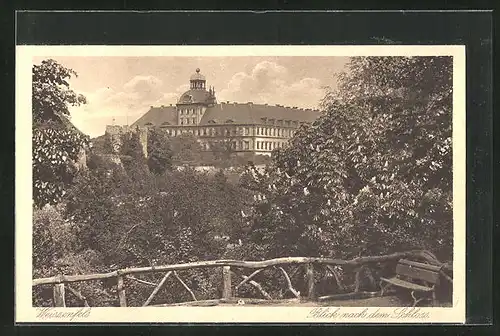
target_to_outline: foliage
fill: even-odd
[[[77,237],[80,229],[77,224],[70,219],[64,217],[65,207],[60,204],[56,206],[47,205],[42,208],[34,208],[33,225],[33,278],[52,276],[59,274],[84,274],[91,273],[100,262],[97,254],[87,247],[82,246]],[[86,294],[91,303],[103,304],[102,300],[107,294],[102,284],[94,282],[87,282],[79,284],[70,284],[77,290]],[[52,302],[52,288],[48,286],[41,286],[34,289],[34,306],[50,306]],[[68,306],[77,306],[82,304],[79,299],[69,294],[66,301]]]
[[[323,102],[324,115],[309,128],[300,129],[289,147],[276,151],[271,164],[263,174],[251,167],[247,173],[246,184],[256,195],[251,241],[263,243],[266,256],[287,255],[326,255],[344,257],[418,248],[434,250],[451,259],[452,243],[451,142],[452,62],[450,57],[363,57],[352,59],[347,70],[339,76],[339,90],[328,94]]]
[[[41,61],[41,64],[33,66],[32,79],[32,99],[33,121],[36,123],[51,121],[58,122],[61,115],[66,117],[70,115],[69,106],[78,106],[86,103],[86,99],[83,95],[75,93],[73,90],[69,89],[69,79],[73,76],[78,76],[74,70],[66,68],[52,59]]]
[[[77,74],[72,70],[65,68],[53,60],[47,60],[38,65],[33,66],[32,105],[33,127],[32,131],[33,153],[33,195],[35,204],[42,206],[46,204],[54,204],[58,202],[78,170],[78,162],[88,143],[88,137],[79,132],[68,120],[69,113],[69,106],[75,106],[86,102],[84,97],[70,90],[68,80]]]
[[[131,166],[127,171],[111,170],[96,168],[88,171],[78,177],[74,186],[66,196],[66,217],[71,217],[79,226],[78,240],[82,246],[89,247],[100,257],[99,268],[107,270],[119,268],[178,263],[191,261],[216,259],[222,256],[228,242],[218,237],[240,234],[244,222],[241,212],[243,201],[246,197],[238,186],[230,183],[222,172],[214,176],[187,169],[180,171],[168,171],[163,174],[150,173],[137,166]],[[208,285],[207,278],[215,275],[201,272],[194,272],[184,279],[187,283],[192,284],[208,297],[214,297],[219,289],[217,283]],[[147,293],[137,285],[129,284],[133,288],[131,300],[144,300]],[[158,298],[166,301],[174,301],[180,298],[174,293],[164,293]],[[160,280],[151,275],[145,277],[151,281]]]
[[[227,138],[213,143],[210,145],[210,149],[213,153],[214,158],[216,161],[229,163],[234,154],[233,141],[231,138]]]
[[[33,128],[33,198],[36,205],[41,206],[48,204],[56,204],[64,194],[67,187],[72,181],[79,168],[79,161],[87,143],[87,138],[79,133],[56,126]]]
[[[35,271],[34,277],[38,277],[44,273],[43,270],[56,265],[59,260],[67,253],[75,250],[76,243],[75,236],[76,227],[72,222],[65,220],[61,214],[62,210],[62,206],[54,207],[48,205],[41,209],[34,208],[33,225],[33,267]]]
[[[173,155],[172,160],[178,164],[189,163],[196,163],[201,162],[203,150],[201,146],[198,142],[195,136],[188,134],[183,134],[170,138],[170,144]]]
[[[172,159],[173,155],[170,142],[168,136],[163,132],[153,128],[149,129],[148,136],[148,154],[147,163],[150,170],[151,171],[156,174],[162,174],[167,170],[171,169],[172,165]]]

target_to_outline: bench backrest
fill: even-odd
[[[417,280],[422,280],[434,284],[438,284],[440,277],[440,267],[432,265],[420,263],[403,259],[399,261],[399,262],[396,268],[396,273],[399,277],[399,275],[408,277]]]

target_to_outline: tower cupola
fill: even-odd
[[[196,73],[191,76],[190,79],[190,89],[193,90],[206,90],[206,81],[205,76],[200,73],[200,69],[198,67],[196,70]]]

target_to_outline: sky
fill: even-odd
[[[82,131],[92,137],[103,135],[107,124],[124,125],[131,124],[148,111],[151,106],[175,104],[182,93],[189,89],[189,78],[198,67],[206,78],[206,85],[215,87],[217,100],[243,103],[248,102],[274,104],[307,108],[317,108],[319,102],[324,96],[326,87],[334,88],[336,84],[335,75],[343,69],[349,58],[344,57],[293,57],[289,56],[269,57],[184,57],[101,57],[57,57],[34,58],[34,64],[38,64],[44,59],[51,58],[66,67],[75,70],[79,76],[70,80],[70,86],[75,92],[83,94],[87,99],[87,104],[70,109],[72,122]]]

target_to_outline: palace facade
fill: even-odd
[[[162,129],[168,134],[172,136],[189,133],[196,137],[205,150],[210,151],[221,145],[227,146],[236,153],[251,153],[265,155],[270,155],[273,149],[285,146],[300,126],[305,125],[310,125],[320,114],[319,110],[297,108],[279,105],[255,104],[251,102],[243,103],[217,102],[213,86],[207,89],[205,76],[200,73],[200,69],[196,69],[195,73],[190,77],[190,89],[181,95],[176,105],[162,106],[157,107],[151,106],[150,110],[135,122],[130,128],[148,128],[153,127]]]

